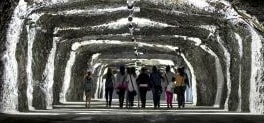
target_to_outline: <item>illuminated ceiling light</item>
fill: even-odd
[[[134,8],[134,1],[132,0],[128,0],[127,3],[127,8],[131,10],[132,9]]]

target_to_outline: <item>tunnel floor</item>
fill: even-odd
[[[80,123],[84,122],[89,123],[133,123],[137,122],[144,123],[173,123],[171,122],[180,123],[237,123],[264,123],[264,115],[256,115],[247,113],[243,113],[229,112],[223,109],[207,106],[194,106],[187,102],[185,109],[180,109],[176,108],[178,104],[174,104],[175,108],[167,109],[165,102],[161,102],[161,109],[153,109],[151,101],[147,102],[147,109],[141,109],[136,106],[132,109],[122,108],[124,109],[119,109],[117,100],[114,100],[111,108],[105,108],[105,104],[104,101],[92,101],[92,106],[88,109],[84,107],[84,102],[69,102],[59,105],[54,105],[54,109],[48,110],[36,110],[28,112],[20,112],[0,115],[0,123],[21,123],[25,122],[42,123]]]

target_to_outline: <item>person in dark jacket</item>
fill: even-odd
[[[112,100],[112,96],[114,88],[115,78],[112,72],[112,69],[110,68],[108,68],[107,72],[103,77],[105,80],[105,93],[106,103],[106,107],[111,107]]]
[[[137,81],[139,88],[140,95],[141,101],[141,107],[144,108],[145,108],[146,100],[146,96],[148,89],[150,81],[150,78],[146,71],[146,68],[142,68],[141,71],[140,75],[138,76]]]
[[[154,105],[154,109],[159,108],[160,108],[160,97],[162,93],[161,79],[162,80],[163,79],[162,75],[158,70],[156,66],[153,66],[152,71],[152,73],[150,75],[150,84],[152,89],[153,97]]]
[[[186,72],[185,73],[185,68],[183,67],[182,66],[181,70],[183,74],[184,78],[184,82],[185,86],[183,88],[184,93],[183,91],[184,96],[183,94],[182,106],[184,109],[185,105],[185,92],[188,86],[189,89],[190,86],[188,76]]]

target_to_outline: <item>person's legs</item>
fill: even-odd
[[[132,92],[129,92],[128,90],[128,107],[131,108],[132,104]]]
[[[105,93],[106,103],[106,107],[108,107],[108,97],[109,89],[107,88],[105,88]]]
[[[89,92],[88,95],[88,107],[90,107],[91,101],[91,92]]]
[[[135,106],[134,105],[134,95],[132,93],[131,98],[131,107]]]
[[[173,108],[173,103],[174,97],[174,93],[171,93],[171,108]]]
[[[159,109],[160,107],[160,99],[162,88],[161,86],[157,86],[156,89],[156,105]]]
[[[180,91],[181,89],[180,94],[180,104],[183,108],[184,95],[184,91],[181,87]]]
[[[124,98],[125,100],[125,95],[126,91],[124,90],[123,89],[122,96],[122,102],[121,100],[122,104],[121,102],[123,108],[124,105],[124,100],[125,102]]]
[[[184,109],[185,105],[185,87],[182,87],[182,106]]]
[[[124,99],[125,90],[120,90],[119,95],[119,105],[121,109],[123,107]]]
[[[85,91],[85,107],[87,108],[88,96],[87,91]]]
[[[122,94],[121,96],[121,91],[120,89],[118,94],[119,100],[119,106],[121,109],[121,98]]]
[[[154,102],[154,108],[160,107],[159,106],[159,100],[160,96],[157,91],[156,91],[154,95],[155,95]]]
[[[109,107],[111,107],[112,99],[113,92],[113,88],[110,88],[109,91]]]
[[[89,98],[89,107],[91,107],[91,95]]]
[[[160,107],[160,96],[161,96],[158,92],[157,97],[157,105],[159,109]]]
[[[170,105],[169,101],[170,103],[169,96],[170,96],[168,91],[164,92],[166,93],[166,96],[167,108],[169,108],[169,103]]]
[[[126,108],[130,107],[129,106],[129,94],[128,96],[129,91],[125,91],[125,95],[126,103]]]
[[[143,108],[147,107],[146,106],[146,98],[147,90],[144,90],[143,93]]]
[[[169,97],[169,104],[172,109],[172,105],[173,93],[169,92],[171,93],[168,93],[169,95],[168,99]]]
[[[141,107],[145,106],[144,105],[144,98],[143,89],[141,88],[139,88],[140,96],[141,103]]]
[[[180,106],[183,106],[183,97],[182,92],[181,90],[180,97]]]
[[[182,99],[183,101],[182,92],[182,87],[180,86],[178,86],[176,87],[178,91],[177,95],[178,105],[179,109],[182,105]]]
[[[153,91],[153,96],[154,108],[158,107],[157,106],[157,96],[156,91]]]
[[[178,108],[180,108],[181,104],[181,94],[179,92],[177,95]]]
[[[141,88],[140,89],[140,94],[142,106],[140,107],[145,108],[146,102],[146,97],[147,89]]]

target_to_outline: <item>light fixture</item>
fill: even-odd
[[[129,16],[128,19],[129,22],[132,22],[133,18],[134,17]]]
[[[127,0],[127,8],[131,10],[132,9],[134,8],[134,0]]]

